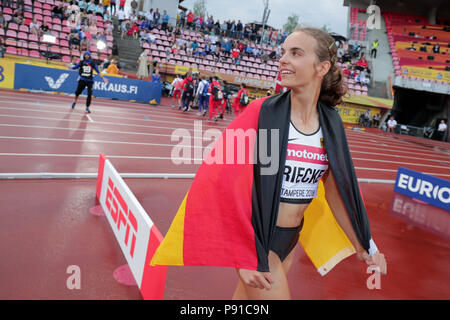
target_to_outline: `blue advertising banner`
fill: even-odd
[[[61,92],[71,94],[75,93],[76,88],[79,75],[77,70],[49,68],[45,67],[16,63],[15,66],[14,89],[26,89],[50,91]],[[93,96],[100,97],[123,100],[134,100],[138,102],[151,103],[159,104],[161,100],[161,85],[160,83],[131,79],[115,77],[107,77],[109,82],[105,83],[94,71],[94,77]],[[87,90],[83,91],[86,95]]]
[[[402,194],[425,202],[444,209],[450,212],[450,181],[431,176],[412,170],[401,167],[399,167],[394,188],[394,191]]]

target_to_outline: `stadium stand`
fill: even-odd
[[[408,76],[401,72],[402,67],[414,67],[439,71],[450,71],[450,34],[447,26],[441,25],[431,25],[424,16],[385,11],[384,15],[389,42],[396,76]],[[430,79],[413,76],[414,80],[420,80],[429,81]],[[437,79],[430,81],[438,82],[444,82]]]
[[[50,0],[25,0],[23,13],[18,9],[11,9],[16,7],[16,1],[11,1],[11,8],[7,7],[1,7],[1,11],[4,19],[4,24],[0,23],[3,27],[0,32],[6,46],[6,53],[25,57],[46,59],[46,52],[54,53],[52,60],[68,63],[72,60],[72,57],[79,57],[81,51],[88,49],[92,52],[92,57],[97,60],[105,60],[111,55],[113,43],[113,38],[111,34],[107,34],[107,23],[101,15],[90,15],[89,19],[95,23],[96,34],[91,34],[93,29],[89,29],[92,39],[91,41],[82,41],[79,46],[74,47],[70,42],[71,33],[70,22],[71,13],[67,11],[70,4],[65,2]],[[45,22],[49,29],[47,32],[40,32],[38,35],[32,32],[30,25],[33,21],[34,18],[38,25],[42,26]],[[62,20],[52,14],[53,7],[62,5],[65,12],[66,19]],[[44,33],[50,33],[56,37],[56,42],[53,44],[45,44],[42,37]],[[95,44],[95,39],[104,38],[106,47],[100,51]],[[71,26],[80,29],[84,24],[80,22]],[[87,40],[86,33],[83,29],[81,34]]]

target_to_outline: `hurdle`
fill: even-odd
[[[150,266],[150,262],[156,250],[159,246],[163,239],[161,234],[153,222],[119,174],[104,154],[100,154],[97,182],[96,196],[100,206],[104,212],[125,257],[144,300],[163,300],[164,294],[167,266]]]

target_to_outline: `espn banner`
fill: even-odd
[[[110,162],[103,154],[100,154],[99,168],[97,182],[97,197],[126,259],[142,295],[145,300],[162,300],[164,296],[164,292],[167,266],[161,266],[151,267],[150,262],[156,250],[162,241],[163,237],[131,191]]]

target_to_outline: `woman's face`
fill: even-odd
[[[329,61],[328,63],[328,69],[325,62],[319,63],[315,50],[317,42],[313,37],[303,32],[294,32],[286,38],[282,46],[282,56],[279,61],[280,65],[279,67],[281,74],[281,85],[289,88],[300,87],[305,85],[316,79],[325,75],[329,68]]]

